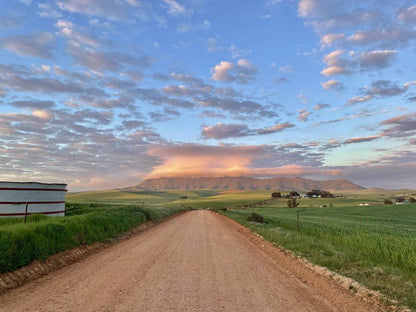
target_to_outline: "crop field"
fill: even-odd
[[[286,208],[284,200],[253,209],[226,211],[225,215],[243,224],[275,244],[291,251],[295,254],[303,257],[316,264],[324,266],[342,275],[353,278],[371,289],[380,291],[388,297],[416,310],[416,204],[398,205],[382,205],[361,207],[348,205],[348,202],[331,199],[300,199],[301,205],[297,208]],[[264,219],[264,223],[248,222],[247,217],[253,212],[260,214]],[[324,202],[328,205],[333,201],[333,207],[318,208]],[[299,232],[297,222],[297,211],[299,211]]]
[[[342,275],[350,277],[373,290],[379,290],[389,298],[416,310],[416,204],[392,205],[382,205],[385,199],[393,200],[396,195],[407,194],[412,191],[391,191],[365,190],[332,198],[299,199],[299,208],[287,208],[287,199],[279,199],[259,207],[240,209],[235,209],[271,198],[271,191],[173,190],[159,191],[132,190],[74,193],[67,195],[67,215],[63,218],[50,218],[36,215],[30,216],[27,225],[22,224],[22,219],[14,218],[0,219],[0,272],[10,271],[25,265],[35,259],[43,260],[52,254],[78,245],[108,240],[147,220],[156,220],[186,209],[205,209],[216,210],[237,221],[279,246],[307,259],[312,262],[326,267]],[[247,218],[253,211],[264,217],[264,223],[248,222]],[[364,203],[380,203],[373,206],[357,206]],[[300,215],[299,232],[297,226],[297,211]],[[229,211],[221,211],[227,207]]]

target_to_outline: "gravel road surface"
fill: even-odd
[[[85,259],[21,287],[7,292],[0,297],[0,311],[185,311],[375,311],[370,302],[363,302],[332,281],[302,266],[299,262],[279,251],[273,256],[266,252],[250,238],[251,232],[225,217],[208,211],[193,211],[170,219],[140,234],[105,249]]]

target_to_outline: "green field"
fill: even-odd
[[[416,204],[370,206],[360,207],[349,205],[345,200],[315,199],[304,199],[298,208],[286,208],[283,200],[279,202],[252,209],[226,211],[225,215],[236,220],[275,244],[291,251],[295,254],[303,257],[316,264],[324,266],[340,274],[354,279],[371,289],[380,291],[389,298],[396,300],[401,304],[416,310]],[[245,221],[252,211],[264,217],[264,224]],[[334,207],[318,208],[325,201],[328,206],[332,201]],[[299,211],[299,232],[297,226],[297,211]]]
[[[34,259],[44,260],[51,254],[79,245],[108,240],[147,220],[156,220],[185,209],[207,209],[220,211],[265,237],[269,241],[315,263],[326,267],[342,275],[353,278],[371,289],[380,291],[389,298],[416,310],[416,204],[395,205],[357,206],[363,203],[382,203],[386,199],[392,200],[397,195],[410,195],[412,191],[405,190],[401,191],[366,190],[351,193],[335,194],[341,197],[333,198],[299,199],[300,206],[296,208],[287,208],[286,199],[280,199],[259,208],[233,209],[270,198],[271,191],[251,191],[189,190],[177,191],[114,190],[110,191],[67,194],[67,215],[63,218],[50,218],[42,216],[31,216],[27,225],[22,224],[22,219],[12,218],[0,219],[0,272],[9,271],[25,265]],[[254,211],[264,217],[265,223],[247,222],[247,217]],[[296,217],[298,210],[300,214],[300,227],[298,232]],[[221,211],[228,207],[229,211]],[[328,207],[320,208],[323,204]]]

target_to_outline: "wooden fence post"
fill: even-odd
[[[24,224],[26,224],[27,218],[28,208],[28,204],[30,203],[26,202],[25,211]]]

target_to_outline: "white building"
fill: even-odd
[[[67,184],[57,184],[59,183],[50,184],[34,182],[0,182],[0,217],[7,216],[13,217],[24,216],[27,207],[27,211],[28,215],[36,213],[52,216],[65,216],[65,193]]]

